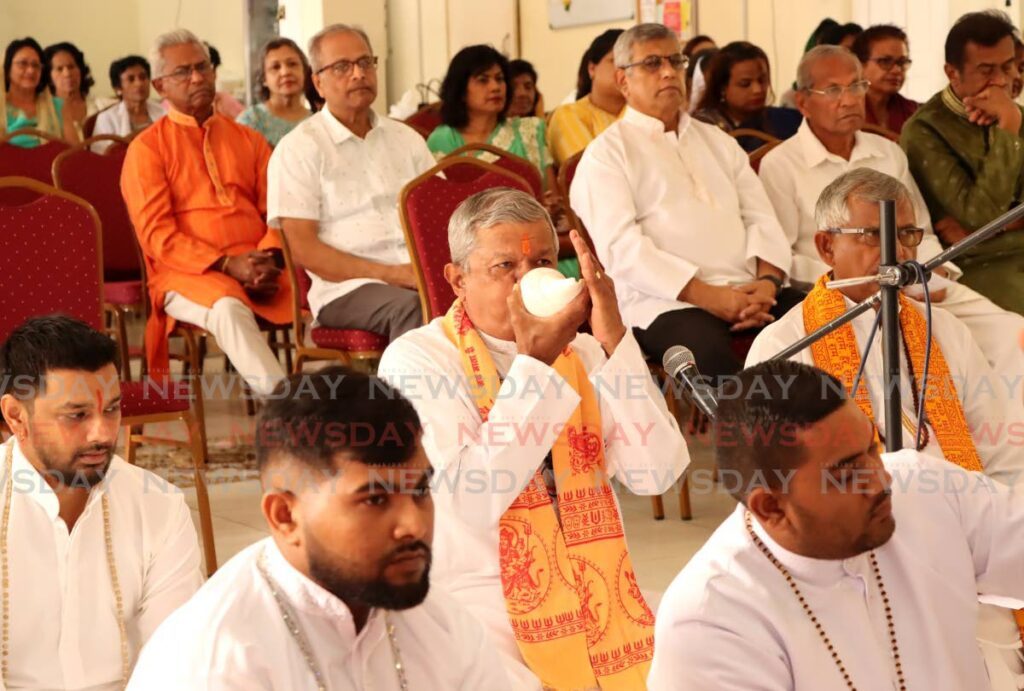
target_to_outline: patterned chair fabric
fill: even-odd
[[[442,163],[408,184],[403,190],[400,200],[400,208],[408,247],[417,271],[425,322],[445,314],[455,299],[455,295],[443,274],[444,267],[450,260],[448,241],[448,225],[451,215],[463,200],[478,192],[495,187],[511,187],[530,194],[529,185],[521,178],[510,176],[492,166],[478,162],[474,165],[489,168],[474,180],[459,182],[443,178],[438,173],[447,171],[448,166],[463,164],[446,159]]]
[[[122,416],[130,417],[189,411],[192,395],[189,383],[184,381],[156,380],[147,377],[144,381],[122,381],[121,389],[122,399],[121,406]]]
[[[27,177],[48,185],[52,183],[51,168],[54,160],[59,154],[68,149],[68,145],[61,140],[53,140],[32,148],[24,148],[14,145],[7,141],[0,142],[0,177],[17,176]],[[24,188],[5,188],[0,191],[0,205],[23,204],[39,196],[37,192]],[[15,136],[15,132],[7,136]]]
[[[436,102],[425,106],[421,108],[415,113],[403,121],[422,135],[426,139],[442,122],[440,111],[440,102]]]
[[[467,156],[474,157],[509,171],[520,177],[529,184],[528,192],[534,195],[539,201],[543,201],[543,179],[539,170],[528,160],[492,145],[481,143],[470,143],[456,149],[447,155],[444,160],[461,156]]]
[[[21,187],[0,187],[0,193],[10,189],[30,191],[37,199],[20,206],[0,206],[0,256],[4,256],[5,268],[0,274],[0,294],[4,294],[4,304],[0,314],[0,341],[5,340],[12,330],[31,317],[59,312],[82,320],[98,330],[104,329],[101,314],[101,289],[100,227],[97,216],[84,201],[77,202],[66,197]]]
[[[79,146],[62,153],[53,163],[53,183],[59,188],[86,199],[96,209],[102,223],[104,276],[106,281],[138,281],[140,277],[139,259],[134,232],[120,189],[119,183],[127,149],[123,146],[110,146],[104,154],[98,154],[87,147]]]

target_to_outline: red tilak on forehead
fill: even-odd
[[[524,235],[521,240],[521,250],[524,255],[529,255],[531,250],[531,245],[529,236]]]

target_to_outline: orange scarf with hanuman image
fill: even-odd
[[[582,399],[551,450],[557,493],[557,514],[540,469],[500,519],[498,545],[503,592],[509,617],[522,658],[546,688],[561,691],[597,689],[604,691],[633,691],[644,688],[654,650],[653,615],[640,592],[625,541],[621,518],[606,472],[599,403],[581,359],[568,347],[552,366]],[[499,378],[488,349],[457,299],[443,320],[445,333],[458,349],[473,396],[485,423],[494,405]]]

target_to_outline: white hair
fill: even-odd
[[[848,49],[842,46],[825,44],[817,46],[805,53],[798,64],[796,84],[799,91],[811,88],[814,83],[811,72],[813,67],[818,61],[833,57],[839,57],[848,60],[855,69],[859,81],[862,77],[862,65],[858,58]]]
[[[353,33],[359,35],[365,42],[372,55],[372,45],[368,36],[364,29],[356,25],[349,25],[341,23],[335,23],[324,28],[315,34],[310,40],[308,46],[308,53],[312,71],[315,73],[323,66],[320,53],[320,45],[325,38],[336,33]]]
[[[519,190],[502,187],[485,190],[472,195],[462,202],[451,216],[448,228],[448,237],[451,261],[462,268],[468,268],[468,258],[475,248],[478,231],[487,229],[503,223],[530,223],[544,221],[551,230],[552,244],[556,251],[559,245],[557,233],[547,211],[533,196]]]
[[[899,180],[891,176],[869,168],[860,167],[847,172],[838,177],[823,190],[818,199],[815,208],[815,222],[818,229],[836,228],[843,227],[850,222],[849,202],[852,197],[870,203],[876,203],[883,200],[910,201],[910,194],[906,186]]]
[[[621,68],[633,62],[632,48],[637,44],[655,40],[670,38],[678,40],[676,34],[663,24],[653,23],[643,23],[634,26],[620,34],[613,47],[613,54],[616,67]]]
[[[174,46],[186,44],[193,44],[199,47],[209,61],[210,55],[208,48],[197,36],[187,29],[177,29],[157,36],[153,44],[150,56],[151,73],[154,79],[166,76],[164,73],[166,66],[163,54],[166,49]]]

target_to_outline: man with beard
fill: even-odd
[[[838,691],[848,689],[979,690],[994,687],[974,637],[979,597],[1018,607],[1024,604],[1024,500],[990,479],[912,450],[881,454],[877,429],[834,377],[809,365],[774,360],[744,371],[723,393],[716,422],[716,462],[739,504],[671,584],[657,613],[655,657],[647,686],[653,691],[684,690]]]
[[[290,287],[281,270],[283,259],[279,239],[266,226],[266,172],[271,150],[261,134],[214,112],[215,73],[207,47],[187,30],[177,30],[156,38],[152,55],[153,87],[171,104],[170,112],[131,141],[122,173],[121,189],[145,259],[152,309],[144,338],[151,373],[168,371],[167,339],[176,320],[201,327],[210,333],[247,384],[259,395],[267,395],[285,372],[258,327],[256,316],[278,325],[291,322]]]
[[[160,622],[195,592],[202,582],[197,536],[181,492],[165,490],[167,483],[113,455],[120,422],[120,392],[115,345],[108,337],[67,316],[33,318],[13,331],[0,350],[4,389],[0,409],[14,436],[0,447],[0,610],[2,615],[2,645],[0,649],[0,688],[107,691],[123,688],[136,655]]]
[[[330,367],[313,374],[295,375],[279,384],[259,419],[256,443],[263,494],[261,507],[272,536],[244,550],[219,570],[191,601],[169,618],[146,648],[128,688],[134,691],[194,691],[330,689],[502,691],[510,686],[481,625],[452,600],[428,588],[434,511],[430,489],[431,467],[420,443],[421,424],[413,406],[381,380],[341,367]]]

